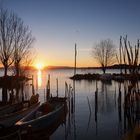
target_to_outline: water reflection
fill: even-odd
[[[110,139],[119,140],[126,131],[133,126],[133,124],[140,120],[139,118],[140,106],[138,102],[134,102],[133,99],[139,95],[131,93],[131,97],[127,96],[128,92],[128,81],[124,81],[122,84],[116,81],[108,82],[109,83],[98,81],[99,82],[93,81],[83,81],[85,80],[77,81],[73,81],[68,78],[73,74],[73,70],[48,70],[46,71],[38,71],[35,73],[37,77],[36,76],[36,81],[39,88],[40,99],[44,102],[44,92],[43,92],[46,87],[47,77],[50,73],[51,85],[51,94],[56,97],[56,79],[59,78],[59,96],[63,96],[67,95],[65,92],[65,82],[72,85],[74,91],[71,93],[71,97],[68,101],[68,113],[66,117],[66,122],[64,126],[59,127],[55,132],[50,135],[50,139],[53,140],[57,139],[58,137],[62,140],[73,139],[71,140],[78,139],[76,140],[91,139],[96,139],[100,140],[105,139]],[[91,109],[91,114],[90,114],[88,105],[87,101],[87,97],[89,98]],[[132,103],[132,106],[127,106]],[[129,99],[126,98],[129,97]]]
[[[38,87],[41,87],[42,83],[42,74],[41,70],[38,70],[37,75],[37,83]]]

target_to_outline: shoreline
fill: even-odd
[[[71,77],[70,78],[70,79],[75,80],[97,80],[112,81],[110,80],[121,81],[128,80],[135,81],[139,81],[140,79],[140,74],[134,74],[136,75],[132,74],[134,75],[130,74],[120,74],[112,73],[114,74],[109,73],[103,74],[98,74],[92,73],[94,74],[89,73],[87,74],[78,74],[74,75]]]

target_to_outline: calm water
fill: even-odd
[[[121,111],[119,110],[118,105],[118,93],[119,83],[113,81],[110,83],[103,83],[99,80],[96,84],[96,81],[91,81],[83,80],[81,81],[76,81],[75,84],[75,112],[70,114],[71,115],[67,114],[65,126],[64,124],[59,126],[55,132],[48,138],[51,140],[87,140],[105,140],[103,139],[110,140],[120,140],[125,131],[124,124],[123,101],[124,97],[123,88],[122,89],[122,104]],[[30,75],[34,75],[34,79],[35,91],[39,94],[41,102],[45,102],[45,94],[46,82],[48,78],[49,73],[50,74],[51,84],[51,92],[53,96],[56,96],[56,78],[58,78],[59,84],[58,93],[59,91],[59,96],[64,96],[65,94],[65,82],[66,82],[72,86],[73,86],[73,81],[68,78],[73,75],[73,70],[67,70],[69,69],[61,70],[63,69],[59,70],[55,70],[37,71],[30,71]],[[78,70],[77,73],[99,72],[100,73],[102,71],[96,70]],[[96,85],[97,83],[98,91],[98,100],[96,103],[95,98]],[[27,84],[27,90],[25,87],[25,91],[26,93],[30,93],[29,89],[30,85]],[[116,72],[120,72],[118,70],[115,70],[111,71],[107,71],[112,73]],[[91,109],[91,113],[90,111],[89,105],[90,104]],[[88,105],[88,98],[89,99],[89,103]]]
[[[113,139],[114,140],[120,140],[123,133],[124,128],[123,127],[123,113],[121,115],[121,122],[119,118],[118,101],[118,83],[114,81],[111,82],[113,83],[108,83],[106,84],[99,81],[98,80],[97,86],[98,84],[98,109],[95,108],[95,100],[96,82],[94,81],[87,81],[83,80],[81,81],[77,81],[75,84],[75,113],[71,114],[71,116],[67,115],[67,118],[66,125],[60,125],[56,131],[50,136],[50,140],[54,140],[58,139],[63,140],[67,139],[68,140],[85,140],[85,139],[89,140],[93,139],[98,140],[108,139],[109,140]],[[51,92],[53,96],[56,96],[56,78],[58,78],[59,84],[59,96],[64,96],[65,94],[65,82],[66,82],[72,86],[73,86],[73,81],[68,78],[73,75],[73,70],[47,70],[49,71],[35,72],[34,73],[34,80],[36,87],[35,87],[40,96],[40,99],[43,103],[44,99],[44,90],[46,85],[46,81],[49,73],[51,77]],[[77,73],[100,72],[99,70],[78,70]],[[91,108],[91,114],[90,112],[88,102],[88,98]],[[118,71],[111,71],[112,73],[115,72],[120,72]],[[123,112],[123,108],[122,107],[122,112]],[[122,93],[122,97],[123,99],[123,95]]]

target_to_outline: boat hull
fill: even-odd
[[[59,120],[62,115],[63,115],[65,111],[64,107],[65,108],[64,104],[62,105],[55,110],[47,114],[37,118],[37,119],[32,120],[28,121],[25,121],[29,119],[27,118],[31,118],[34,114],[34,111],[29,114],[24,118],[15,124],[20,127],[21,132],[26,133],[30,131],[32,132],[33,131],[39,131],[44,129],[48,129]]]
[[[35,104],[28,108],[20,110],[20,111],[13,113],[8,114],[1,116],[0,117],[0,127],[3,128],[7,128],[13,126],[17,121],[21,119],[25,116],[30,112],[36,108],[38,108],[36,107],[40,104],[38,103]]]

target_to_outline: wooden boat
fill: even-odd
[[[6,107],[6,109],[5,110],[1,110],[0,113],[0,128],[7,128],[13,126],[16,122],[22,118],[30,112],[39,106],[39,103],[33,104],[32,106],[28,106],[28,104],[27,103],[23,104],[25,103],[19,103],[17,104],[11,105],[10,107]]]
[[[8,113],[11,113],[15,111],[15,108],[20,107],[21,107],[22,103],[15,103],[13,104],[9,104],[2,107],[0,107],[0,116],[4,115]]]
[[[48,102],[46,102],[42,104],[34,110],[31,112],[26,116],[22,119],[16,123],[16,126],[20,126],[19,127],[21,131],[22,132],[28,133],[26,132],[30,131],[37,131],[51,127],[52,124],[56,123],[64,112],[65,110],[65,105],[63,101],[59,102],[58,98],[56,102],[56,99]]]
[[[52,134],[57,130],[59,126],[64,125],[65,125],[66,121],[67,110],[63,112],[61,116],[57,121],[52,124],[51,125],[50,127],[42,129],[39,130],[34,132],[30,131],[27,133],[22,133],[22,135],[20,131],[19,131],[21,135],[20,134],[21,138],[21,139],[25,140],[29,139],[38,140],[49,140]]]

